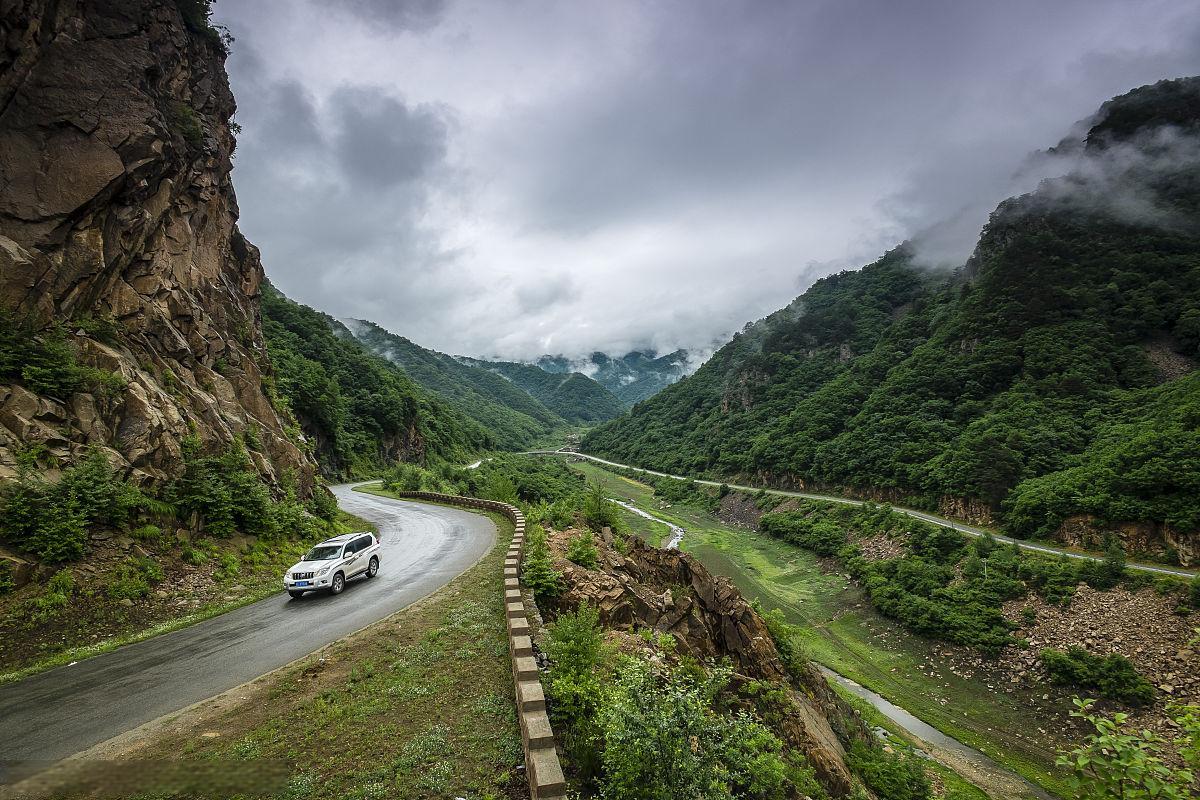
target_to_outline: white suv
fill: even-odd
[[[306,591],[327,590],[333,595],[343,592],[347,580],[362,574],[369,579],[376,575],[380,567],[379,544],[375,536],[369,533],[352,533],[333,537],[313,547],[300,562],[291,567],[284,576],[284,587],[292,598],[300,598]]]

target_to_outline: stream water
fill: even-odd
[[[1053,795],[1001,765],[984,753],[949,736],[878,694],[850,679],[821,665],[820,670],[827,679],[833,681],[869,704],[901,728],[927,745],[929,751],[974,774],[975,778],[990,788],[1004,788],[1008,796],[1034,797],[1040,800],[1057,800]],[[684,529],[639,508],[628,502],[612,498],[613,502],[637,515],[666,525],[670,528],[672,536],[666,547],[677,548],[685,533]]]
[[[672,536],[668,543],[664,547],[667,549],[677,549],[685,533],[685,529],[651,514],[627,502],[616,499],[612,499],[613,502],[633,513],[644,518],[664,524],[670,529]]]
[[[1015,781],[1021,785],[1025,794],[1044,800],[1056,800],[1054,796],[1004,767],[983,753],[947,735],[876,693],[852,680],[821,665],[820,669],[826,678],[835,682],[853,694],[869,703],[877,710],[907,732],[929,745],[931,749],[954,757],[955,761],[964,762],[983,774],[1010,784]]]

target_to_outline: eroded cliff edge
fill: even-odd
[[[136,483],[155,486],[182,470],[181,441],[191,433],[207,444],[227,443],[242,435],[262,444],[249,452],[258,471],[270,482],[289,472],[306,495],[313,476],[312,462],[285,430],[287,422],[264,391],[264,375],[269,375],[258,304],[263,272],[256,249],[237,231],[238,208],[230,177],[235,142],[230,120],[236,108],[224,67],[225,45],[190,4],[161,0],[26,0],[0,5],[0,305],[34,346],[57,335],[94,374],[116,376],[69,391],[37,392],[18,376],[0,381],[0,478],[16,475],[19,453],[32,445],[44,445],[43,469],[64,465],[96,445]]]

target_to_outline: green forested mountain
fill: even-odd
[[[572,360],[562,356],[543,356],[537,360],[536,365],[549,372],[559,373],[582,372],[606,388],[627,406],[648,398],[670,385],[687,373],[688,363],[688,350],[679,350],[660,356],[652,350],[631,351],[620,357],[610,356],[602,352],[595,352],[585,359]]]
[[[498,448],[518,451],[528,446],[536,439],[565,424],[564,420],[529,393],[498,374],[460,361],[451,356],[424,348],[401,336],[391,333],[369,321],[353,320],[353,335],[368,349],[400,367],[416,382],[491,432]]]
[[[433,459],[460,461],[476,451],[495,446],[491,433],[439,398],[433,397],[395,365],[367,350],[342,324],[325,314],[290,300],[268,284],[264,286],[262,301],[264,334],[274,371],[273,400],[287,406],[297,420],[323,472],[333,478],[373,472],[398,460],[423,462]]]
[[[513,362],[488,361],[459,357],[460,362],[495,372],[527,392],[552,411],[570,423],[591,423],[604,421],[615,418],[625,411],[626,406],[602,385],[579,372],[560,373],[547,371],[537,366]]]
[[[739,333],[697,372],[588,435],[586,450],[665,470],[756,478],[786,484],[820,485],[886,493],[930,506],[967,499],[978,513],[990,512],[1019,534],[1050,534],[1069,516],[1086,513],[1101,521],[1156,523],[1159,532],[1200,530],[1200,377],[1194,372],[1200,353],[1200,78],[1147,86],[1104,104],[1083,139],[1056,147],[1076,159],[1069,175],[1043,182],[1035,192],[1003,202],[994,212],[969,261],[951,275],[918,267],[915,247],[901,246],[865,268],[824,278],[786,308]]]

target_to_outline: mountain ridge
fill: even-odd
[[[980,522],[1001,522],[1020,535],[1052,536],[1095,544],[1111,531],[1135,548],[1194,561],[1199,520],[1189,501],[1200,466],[1183,451],[1196,441],[1196,373],[1200,342],[1200,234],[1192,221],[1200,198],[1200,160],[1193,135],[1200,115],[1200,78],[1144,86],[1106,103],[1077,147],[1080,159],[1073,170],[997,207],[968,262],[949,275],[919,267],[911,244],[902,245],[867,267],[823,279],[783,309],[740,332],[696,372],[584,438],[588,451],[667,471],[748,478],[788,486],[824,486],[892,501],[903,499]],[[1163,361],[1176,364],[1173,378],[1159,370]]]

